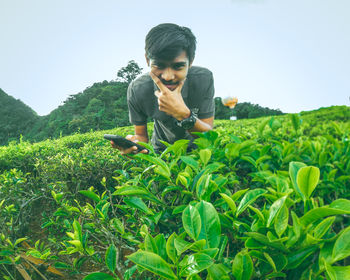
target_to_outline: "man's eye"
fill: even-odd
[[[185,66],[174,66],[174,70],[180,70]]]
[[[156,68],[161,70],[164,69],[164,66],[160,65],[157,65],[155,64],[151,66],[154,68]]]

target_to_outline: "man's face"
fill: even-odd
[[[158,77],[165,86],[172,91],[175,90],[181,81],[185,80],[186,76],[187,76],[188,70],[191,66],[187,55],[185,51],[182,51],[177,57],[170,61],[159,60],[155,59],[147,59],[147,63],[151,68],[151,72]]]

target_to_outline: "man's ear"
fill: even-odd
[[[150,61],[146,54],[145,53],[145,57],[147,64],[147,66],[150,66]]]

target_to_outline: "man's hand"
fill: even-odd
[[[117,149],[120,150],[122,155],[133,154],[142,153],[146,154],[148,153],[147,149],[141,150],[139,153],[137,147],[135,146],[125,149],[117,145],[112,141],[111,142],[112,147]],[[136,143],[139,141],[137,135],[127,135],[125,138],[128,140],[132,141],[132,142]]]
[[[190,117],[190,109],[186,105],[183,100],[181,93],[184,83],[184,81],[181,81],[175,90],[172,91],[166,87],[158,77],[151,72],[150,73],[151,77],[160,90],[161,91],[155,91],[155,95],[158,97],[159,110],[164,112],[174,117],[175,119],[180,120]]]

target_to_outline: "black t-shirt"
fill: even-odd
[[[127,99],[129,110],[129,118],[131,123],[135,125],[146,125],[148,117],[154,119],[154,130],[151,141],[153,147],[157,150],[163,150],[164,146],[159,140],[165,141],[169,143],[173,143],[180,139],[187,139],[191,141],[194,139],[189,132],[179,127],[175,123],[175,118],[159,110],[157,99],[154,93],[157,89],[149,74],[147,73],[134,80],[129,86],[127,94]],[[196,66],[192,66],[189,70],[181,93],[185,103],[191,111],[195,112],[199,119],[203,119],[213,117],[215,112],[214,93],[214,85],[212,72],[205,68]]]

